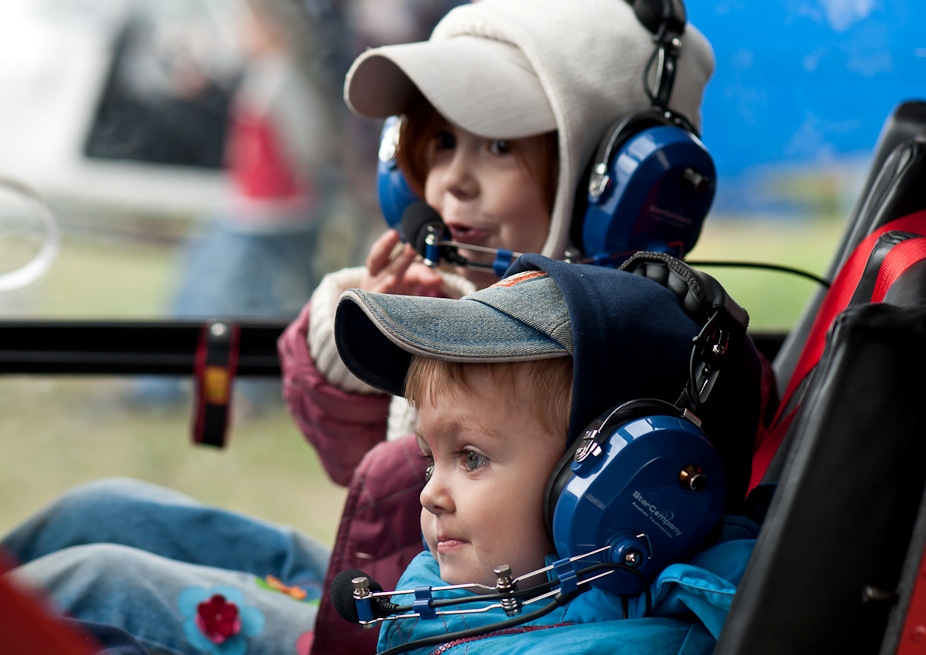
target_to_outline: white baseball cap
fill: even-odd
[[[443,116],[463,129],[485,138],[513,139],[537,135],[558,129],[556,120],[538,76],[520,49],[502,41],[467,35],[460,35],[451,38],[388,46],[368,50],[356,59],[346,77],[344,92],[346,103],[358,114],[372,118],[383,118],[405,112],[418,92]]]

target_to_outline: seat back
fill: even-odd
[[[926,207],[926,130],[926,101],[909,101],[898,105],[885,123],[876,146],[869,174],[847,223],[842,240],[830,264],[826,277],[831,280],[835,278],[850,255],[867,235],[888,222]],[[773,363],[781,395],[789,382],[824,297],[826,290],[819,290],[810,300],[777,354]]]
[[[715,651],[717,655],[813,654],[826,653],[878,653],[904,565],[926,481],[926,467],[921,466],[926,452],[926,416],[921,410],[926,385],[926,307],[899,307],[888,303],[864,304],[849,309],[837,318],[791,429],[795,438],[750,561],[739,587]]]

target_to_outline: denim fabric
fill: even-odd
[[[237,316],[294,317],[320,280],[322,272],[312,263],[318,246],[318,224],[314,223],[299,231],[259,233],[238,231],[228,221],[214,220],[189,242],[185,251],[180,284],[173,302],[173,312],[175,316],[204,318]]]
[[[344,306],[351,302],[361,307],[368,321],[406,350],[423,356],[458,361],[502,361],[571,355],[574,346],[568,310],[558,285],[543,272],[532,271],[504,280],[460,299],[417,297],[372,293],[357,289],[346,292],[339,302],[337,321],[343,321]],[[377,345],[371,342],[351,343],[338,340],[339,351],[365,349],[370,353]]]
[[[46,589],[63,612],[80,619],[121,627],[151,650],[186,655],[267,655],[307,653],[328,558],[327,549],[290,529],[203,505],[182,494],[153,485],[126,479],[111,479],[78,487],[48,506],[4,538],[0,545],[23,564],[10,574],[25,583]],[[235,605],[241,624],[239,633],[218,644],[208,638],[196,623],[197,607],[217,594]],[[268,575],[308,593],[299,601],[267,581]]]

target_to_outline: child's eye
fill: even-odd
[[[511,153],[511,146],[509,142],[504,140],[495,140],[490,144],[490,149],[493,154],[500,155],[505,155]]]
[[[447,150],[455,148],[456,144],[456,138],[452,133],[445,131],[440,131],[434,137],[437,150]]]
[[[467,470],[474,471],[484,466],[489,460],[483,455],[473,450],[467,450],[463,452],[463,463]]]
[[[433,474],[434,468],[434,459],[432,454],[421,451],[417,456],[426,464],[425,473],[425,477],[426,481],[429,481]]]

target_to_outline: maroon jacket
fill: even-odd
[[[420,523],[421,508],[418,498],[425,482],[425,465],[413,436],[397,441],[384,442],[390,396],[350,394],[329,384],[313,363],[307,344],[310,305],[306,305],[300,315],[285,331],[278,344],[283,374],[283,395],[292,416],[306,437],[315,447],[327,472],[336,483],[350,485],[323,587],[329,589],[333,577],[339,572],[354,568],[365,571],[386,589],[393,588],[412,558],[423,550]],[[337,615],[327,593],[323,593],[316,622],[312,654],[375,653],[378,629],[365,630]]]

